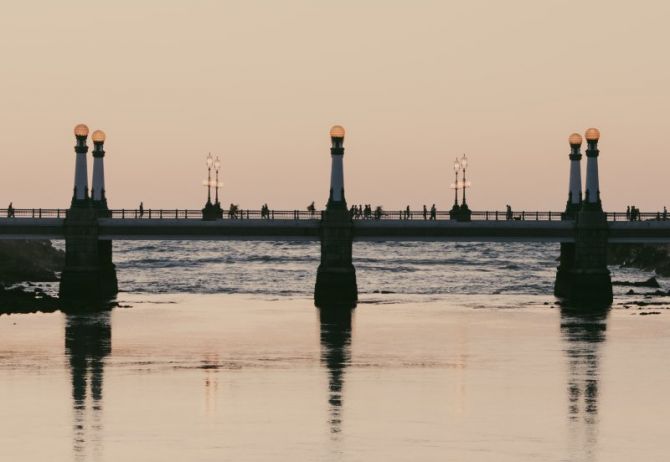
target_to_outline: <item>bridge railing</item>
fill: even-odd
[[[471,211],[471,220],[476,221],[503,221],[507,220],[536,221],[544,220],[555,221],[561,221],[563,214],[562,212],[546,211],[520,211],[509,214],[505,211]],[[373,210],[370,215],[358,214],[353,215],[355,220],[411,220],[415,221],[432,220],[450,220],[451,216],[449,211],[436,211],[434,218],[429,210],[425,212],[422,210],[411,210],[383,211],[380,213]]]
[[[109,212],[111,218],[122,219],[173,219],[202,220],[203,216],[202,210],[196,209],[145,209],[141,211],[137,209],[112,209]],[[264,213],[259,210],[247,210],[239,209],[234,211],[227,210],[223,210],[223,219],[236,219],[240,220],[253,219],[282,220],[320,220],[322,212],[317,210],[313,212],[300,210],[270,210]]]
[[[157,219],[202,220],[203,216],[201,209],[145,209],[141,211],[137,209],[112,209],[108,211],[108,216],[115,219]],[[264,213],[259,210],[240,210],[232,212],[228,210],[223,210],[223,219],[234,219],[238,220],[255,219],[278,220],[321,220],[323,211],[318,210],[312,212],[304,210],[270,210]],[[505,211],[471,211],[471,221],[504,221],[508,220],[527,221],[561,221],[564,212],[549,211],[512,211],[511,215]],[[415,221],[432,220],[447,220],[451,219],[449,211],[436,211],[433,219],[429,210],[424,214],[423,210],[398,210],[394,211],[390,210],[377,213],[373,210],[370,215],[358,214],[353,215],[354,220],[411,220]],[[0,218],[12,217],[17,218],[66,218],[68,209],[46,209],[41,208],[23,209],[6,209],[0,209]],[[632,215],[628,212],[606,212],[607,220],[613,222],[636,221],[666,221],[670,218],[666,212],[639,212]]]
[[[0,209],[0,217],[3,218],[9,217],[22,218],[65,218],[67,213],[67,209],[50,209],[35,208],[31,209]]]

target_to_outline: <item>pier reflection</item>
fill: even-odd
[[[341,430],[342,422],[341,418],[343,397],[344,373],[351,360],[351,342],[352,312],[351,308],[341,309],[323,309],[319,309],[320,325],[321,363],[327,368],[329,383],[329,418],[330,430],[332,434],[338,434]]]
[[[73,422],[73,452],[76,460],[93,460],[97,459],[101,450],[100,445],[102,429],[104,361],[111,351],[111,332],[110,311],[92,313],[74,314],[66,314],[65,333],[65,353],[69,361],[72,390]]]
[[[595,453],[597,445],[599,418],[598,414],[599,384],[600,375],[599,366],[601,353],[600,348],[606,337],[606,332],[608,309],[594,310],[577,310],[564,307],[561,311],[561,333],[565,346],[564,350],[568,361],[568,375],[567,388],[568,398],[569,440],[570,460],[577,461],[591,461],[596,459]]]

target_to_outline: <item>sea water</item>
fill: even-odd
[[[110,311],[86,314],[60,312],[0,315],[0,460],[17,461],[183,461],[410,461],[593,461],[666,460],[667,421],[670,417],[670,360],[670,318],[665,296],[643,294],[650,290],[615,286],[615,303],[610,311],[579,315],[559,307],[551,293],[559,245],[416,242],[374,242],[353,244],[361,302],[355,310],[336,317],[315,309],[311,300],[320,251],[317,243],[241,242],[137,242],[114,243],[120,290],[117,306]],[[640,270],[612,268],[614,280],[643,280],[651,275]]]

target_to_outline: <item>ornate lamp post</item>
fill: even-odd
[[[468,207],[466,201],[466,189],[469,185],[466,180],[466,171],[468,163],[467,157],[464,153],[460,160],[460,166],[462,170],[462,186],[463,190],[462,203],[460,207],[459,216],[459,221],[470,221],[471,217],[471,212]]]
[[[455,175],[455,180],[452,186],[454,190],[454,203],[450,212],[450,219],[456,219],[458,216],[460,208],[458,202],[458,192],[459,188],[458,175],[461,168],[460,162],[457,157],[454,162],[453,167]]]
[[[466,186],[467,188],[466,179],[466,175],[467,161],[468,163],[467,158],[465,154],[464,153],[460,160],[460,164],[463,172],[462,178],[463,176],[463,194],[462,205],[467,208],[466,199]]]
[[[216,174],[218,180],[218,171],[220,164],[217,157],[217,161],[216,164],[210,152],[206,158],[206,163],[208,170],[208,179],[202,183],[208,187],[208,197],[205,206],[202,210],[202,214],[203,220],[215,220],[222,217],[222,211],[218,201],[218,185],[216,192],[216,205],[212,204],[211,199],[211,190],[213,183],[211,177],[212,166],[215,166]]]
[[[215,204],[219,205],[219,189],[220,185],[219,180],[219,170],[221,165],[219,157],[217,156],[214,162],[215,173],[216,177],[216,187]]]
[[[207,182],[208,188],[208,198],[206,206],[210,206],[212,205],[211,200],[211,170],[213,162],[213,159],[211,153],[209,153],[206,162],[208,170],[208,178]]]
[[[214,162],[215,174],[215,201],[214,206],[216,214],[218,218],[223,218],[223,211],[220,204],[219,197],[219,188],[223,186],[223,182],[219,182],[219,172],[221,165],[219,157],[217,156]]]

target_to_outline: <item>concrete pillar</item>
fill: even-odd
[[[88,191],[87,159],[86,155],[88,151],[88,147],[86,141],[89,131],[88,127],[84,124],[79,124],[75,127],[74,132],[76,139],[76,144],[75,148],[76,158],[74,182],[74,189],[72,201],[72,205],[83,206],[89,199]]]
[[[99,300],[112,297],[116,294],[118,290],[115,270],[113,264],[109,265],[104,264],[105,260],[111,262],[111,242],[103,246],[98,239],[98,212],[94,207],[88,207],[71,207],[64,222],[64,230],[66,246],[65,266],[61,276],[59,295],[63,300]]]
[[[574,258],[573,266],[564,296],[570,303],[590,308],[601,306],[610,305],[613,300],[612,287],[610,273],[607,266],[608,228],[606,216],[602,209],[598,178],[598,166],[597,159],[599,152],[597,145],[600,134],[597,129],[592,128],[586,131],[588,146],[586,153],[587,157],[587,181],[586,196],[576,216],[576,224]]]
[[[99,208],[107,209],[107,204],[105,194],[104,156],[105,155],[104,144],[106,137],[105,133],[99,129],[93,132],[92,137],[94,144],[94,149],[92,153],[93,157],[93,175],[91,192],[93,203]]]
[[[106,217],[110,216],[107,202],[105,182],[104,163],[105,152],[104,147],[106,136],[102,130],[95,130],[92,135],[92,139],[94,143],[94,148],[92,153],[94,158],[93,170],[92,193],[92,203],[98,212],[98,217]],[[115,266],[113,263],[113,246],[111,240],[98,240],[98,253],[100,276],[103,286],[111,293],[116,294],[118,291],[118,284]]]
[[[573,133],[569,138],[569,142],[571,149],[569,156],[570,162],[570,175],[568,200],[566,206],[566,217],[574,219],[582,202],[581,171],[581,162],[582,156],[580,149],[582,142],[582,137],[577,133]]]
[[[581,175],[581,160],[582,156],[580,149],[582,142],[581,134],[574,133],[569,136],[569,142],[571,149],[569,156],[570,162],[570,170],[568,198],[565,211],[563,217],[564,220],[575,220],[582,202]],[[575,243],[560,243],[560,256],[554,288],[554,295],[558,297],[565,297],[569,294],[570,278],[571,271],[574,269],[575,253]]]
[[[600,136],[600,132],[595,128],[591,128],[586,131],[587,147],[586,155],[587,159],[586,185],[585,198],[585,202],[589,204],[596,204],[598,209],[602,211],[602,207],[600,197],[598,167],[598,160],[599,152],[597,145]]]
[[[82,184],[86,187],[86,152],[84,130],[80,127],[85,127],[85,133],[88,134],[88,127],[79,124],[75,129],[77,140],[77,156],[84,156],[83,162],[77,159],[75,178],[75,197],[64,221],[64,232],[66,244],[66,262],[61,277],[59,292],[60,297],[64,299],[98,300],[112,297],[119,291],[115,267],[112,261],[112,242],[98,240],[98,218],[108,216],[108,211],[104,187],[103,148],[105,136],[102,131],[93,132],[94,147],[93,153],[94,159],[93,197],[89,200],[87,188],[84,199],[77,199]],[[84,182],[80,178],[83,166]]]
[[[357,300],[357,287],[355,271],[352,260],[353,223],[348,210],[344,194],[343,165],[344,147],[343,149],[344,129],[337,125],[331,128],[331,179],[329,199],[320,225],[321,251],[321,261],[318,268],[315,289],[315,304],[321,308],[335,307],[348,309],[356,306]]]

